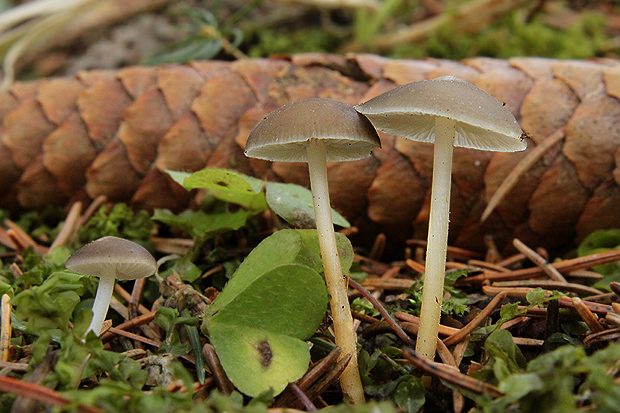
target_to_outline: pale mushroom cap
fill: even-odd
[[[111,236],[107,236],[94,241],[75,251],[65,263],[66,268],[72,271],[87,275],[99,277],[113,272],[118,280],[127,280],[148,277],[156,272],[157,266],[155,259],[145,248],[135,242]]]
[[[486,150],[508,152],[524,150],[526,146],[523,131],[514,117],[506,107],[492,96],[470,83],[453,76],[445,76],[430,80],[426,80],[402,85],[355,107],[361,113],[368,117],[377,129],[387,133],[422,142],[434,142],[435,117],[439,116],[456,120],[455,146]]]
[[[349,105],[335,100],[319,98],[311,98],[290,103],[272,112],[255,126],[250,134],[245,147],[245,154],[250,157],[275,161],[294,161],[307,162],[307,155],[306,146],[311,139],[321,139],[326,147],[327,161],[338,161],[362,159],[369,156],[374,149],[380,147],[380,141],[375,129],[369,120]]]

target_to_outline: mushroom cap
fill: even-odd
[[[456,121],[455,146],[486,150],[508,152],[524,150],[526,146],[523,131],[514,117],[508,109],[492,96],[470,83],[453,76],[444,76],[431,80],[426,80],[402,85],[355,107],[361,113],[368,117],[377,129],[387,133],[422,142],[435,142],[435,117],[445,117]]]
[[[117,280],[127,280],[148,277],[156,272],[157,266],[155,259],[145,248],[135,242],[112,236],[106,236],[92,242],[74,252],[65,263],[66,269],[86,275],[99,277],[113,272]]]
[[[355,110],[352,106],[332,99],[312,98],[293,102],[273,111],[257,124],[250,133],[245,149],[245,156],[273,161],[281,161],[290,162],[294,161],[307,162],[307,154],[306,147],[311,139],[321,139],[326,147],[327,161],[357,160],[370,156],[371,151],[381,146],[377,132],[369,120]]]

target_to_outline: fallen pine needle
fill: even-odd
[[[486,207],[481,216],[481,223],[486,220],[504,197],[515,185],[523,174],[528,170],[552,147],[564,138],[564,134],[562,130],[558,130],[543,141],[527,154],[507,176],[497,189],[490,199]]]

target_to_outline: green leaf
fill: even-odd
[[[322,263],[320,247],[316,230],[295,230],[301,240],[303,248],[300,249],[297,257],[296,262],[309,266],[319,273],[323,274],[323,263]],[[343,274],[348,275],[353,264],[354,254],[353,248],[348,238],[340,233],[336,233],[336,241],[338,252]]]
[[[378,310],[366,299],[362,297],[356,297],[351,303],[351,309],[357,312],[363,313],[372,317],[378,317],[380,314]]]
[[[447,286],[453,286],[459,279],[464,278],[468,276],[468,270],[466,269],[459,269],[455,270],[449,271],[445,274],[445,278],[444,285]]]
[[[267,205],[265,201],[265,195],[261,192],[264,185],[263,181],[234,171],[214,168],[209,168],[190,174],[171,171],[167,171],[170,176],[187,190],[196,189],[207,189],[217,198],[223,201],[240,205],[248,209],[256,211],[262,211],[266,209]]]
[[[405,375],[400,382],[394,391],[392,397],[397,406],[406,412],[412,413],[417,412],[421,409],[425,402],[425,395],[426,389],[421,379],[417,377],[409,375]]]
[[[593,232],[584,239],[577,249],[577,255],[581,257],[587,255],[620,249],[620,229],[608,229],[606,230],[598,230]],[[593,286],[599,288],[608,288],[611,281],[620,282],[620,263],[614,262],[593,267],[593,270],[605,276]]]
[[[304,228],[313,228],[315,224],[312,195],[309,190],[301,186],[293,184],[267,182],[233,171],[215,168],[208,168],[191,174],[183,172],[167,171],[173,180],[188,190],[200,188],[209,190],[213,196],[223,201],[240,205],[250,210],[261,211],[267,209],[267,205],[292,226]],[[346,228],[350,227],[350,223],[340,214],[332,208],[332,216],[334,224]],[[266,188],[264,194],[262,188]]]
[[[157,306],[157,312],[155,315],[154,324],[162,329],[165,333],[165,340],[163,340],[158,350],[158,353],[169,353],[175,356],[180,356],[188,353],[192,346],[182,341],[176,327],[180,325],[192,326],[196,326],[199,321],[197,317],[180,317],[178,311],[175,309],[161,306]]]
[[[507,321],[512,319],[521,314],[523,312],[518,308],[519,304],[517,303],[508,303],[501,308],[500,312],[500,316],[502,320],[506,320]]]
[[[164,171],[170,176],[172,180],[182,186],[184,186],[184,182],[185,178],[187,178],[193,174],[189,172],[174,171],[170,170],[169,170]]]
[[[310,190],[299,185],[282,183],[269,182],[266,186],[266,201],[270,208],[292,226],[303,228],[315,228],[315,218],[312,194]],[[346,228],[350,228],[350,223],[340,214],[336,211],[332,209],[333,224]]]
[[[288,383],[301,377],[307,369],[310,358],[309,348],[303,340],[308,338],[315,332],[323,318],[327,307],[328,296],[324,281],[316,271],[306,266],[297,264],[284,264],[260,273],[249,282],[241,277],[234,276],[223,291],[214,301],[207,313],[203,327],[207,331],[211,341],[229,378],[241,392],[254,397],[271,390],[276,394],[280,393]]]
[[[524,357],[519,348],[515,345],[511,333],[506,330],[498,329],[489,335],[484,346],[486,353],[491,359],[490,365],[492,366],[495,376],[499,380],[506,378],[511,374],[520,372],[522,368],[525,368],[526,362]]]
[[[605,250],[616,249],[620,244],[620,229],[608,229],[606,230],[597,230],[588,235],[581,243],[578,248],[577,253],[580,257]]]
[[[245,326],[228,325],[216,323],[210,327],[210,337],[223,367],[230,379],[240,392],[255,397],[271,389],[275,394],[279,394],[288,384],[300,378],[307,370],[310,359],[308,346],[304,341],[291,337]]]
[[[214,213],[207,213],[200,211],[195,211],[187,210],[177,215],[166,209],[155,209],[153,219],[159,221],[183,231],[194,237],[198,236],[208,238],[230,231],[236,230],[246,225],[248,218],[256,214],[256,211],[241,209],[233,212],[229,211]]]
[[[472,396],[479,404],[485,406],[484,411],[494,412],[509,411],[539,411],[560,413],[578,411],[577,407],[586,403],[590,411],[603,412],[615,412],[620,401],[620,390],[615,382],[615,376],[608,373],[609,369],[616,364],[620,356],[620,343],[610,343],[606,348],[598,350],[588,357],[584,348],[580,346],[565,345],[553,351],[540,355],[529,362],[526,371],[516,371],[499,380],[498,388],[505,395],[492,401],[484,400],[484,396]],[[506,348],[511,346],[499,333],[492,339],[496,342],[504,341],[501,347]],[[490,363],[494,363],[499,353],[495,352],[491,357]]]
[[[528,292],[526,296],[527,301],[532,305],[539,305],[543,304],[546,300],[545,296],[547,291],[539,287],[537,287]]]
[[[202,275],[203,271],[197,266],[191,262],[186,259],[182,258],[183,259],[174,260],[171,266],[164,271],[160,271],[159,275],[163,278],[175,272],[179,275],[182,280],[186,282],[191,283],[198,279]]]
[[[275,233],[261,242],[244,260],[222,292],[218,295],[218,299],[214,301],[207,311],[206,317],[210,317],[220,310],[220,308],[225,306],[259,277],[275,267],[286,264],[301,264],[309,267],[319,273],[323,272],[321,257],[317,234],[315,230],[295,230],[287,229]],[[336,239],[343,273],[347,274],[352,264],[354,253],[350,242],[344,235],[336,233]]]
[[[200,60],[210,60],[222,50],[222,43],[221,39],[209,40],[202,36],[193,36],[173,46],[168,49],[161,52],[156,56],[150,57],[144,61],[144,65],[162,65],[168,63],[185,64],[191,61]]]
[[[333,405],[321,410],[322,412],[327,413],[395,413],[400,410],[396,409],[393,404],[387,401],[369,401],[368,403],[360,404],[352,406],[351,405],[343,404]]]
[[[544,389],[544,384],[539,375],[531,373],[522,373],[520,374],[513,374],[500,383],[499,390],[505,394],[509,401],[515,401],[520,399],[530,393]]]
[[[325,285],[322,279],[317,272],[307,266],[296,264],[286,264],[278,266],[263,273],[249,284],[244,284],[241,291],[229,300],[225,293],[232,290],[232,285],[242,281],[235,277],[230,280],[227,287],[212,304],[217,310],[209,309],[208,313],[210,318],[222,323],[242,324],[260,329],[303,339],[310,337],[315,331],[316,327],[324,315],[327,308],[327,295]],[[218,302],[220,295],[227,305],[221,307]]]

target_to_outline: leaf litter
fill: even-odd
[[[24,214],[13,223],[5,212],[0,237],[0,291],[2,295],[0,337],[0,403],[2,411],[40,410],[45,406],[74,411],[264,411],[269,408],[328,409],[335,411],[505,411],[613,411],[620,402],[620,303],[620,230],[597,231],[586,238],[574,252],[560,260],[515,241],[518,253],[502,259],[490,242],[486,258],[477,252],[450,248],[448,255],[459,258],[448,262],[437,362],[420,358],[414,352],[421,295],[424,242],[410,239],[402,261],[381,262],[385,239],[379,236],[372,251],[354,248],[343,234],[338,235],[341,263],[350,280],[350,294],[358,335],[360,370],[369,405],[351,407],[343,403],[337,380],[348,360],[333,343],[318,243],[308,224],[314,220],[308,191],[295,185],[268,183],[227,170],[209,169],[193,174],[170,172],[171,177],[189,190],[200,189],[200,209],[179,213],[158,209],[151,215],[99,199],[86,211],[76,202],[64,221],[60,213]],[[159,259],[159,273],[144,282],[119,282],[101,335],[86,334],[97,281],[65,270],[64,263],[74,249],[108,234],[139,242]],[[343,217],[336,220],[343,233],[353,230]]]

